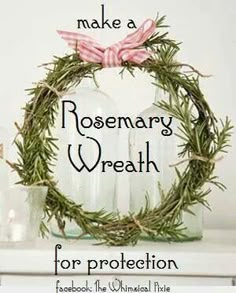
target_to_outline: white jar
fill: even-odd
[[[77,203],[82,205],[84,210],[91,211],[97,211],[103,209],[109,212],[116,210],[116,173],[111,168],[107,168],[106,172],[102,172],[102,165],[98,164],[92,171],[82,167],[83,165],[81,159],[78,155],[79,152],[87,167],[91,169],[95,164],[98,159],[100,153],[100,161],[104,160],[117,161],[118,145],[118,130],[113,128],[103,127],[99,129],[90,124],[95,121],[95,118],[99,116],[103,121],[108,117],[116,117],[117,113],[115,104],[109,96],[94,86],[84,84],[86,86],[80,86],[71,90],[69,94],[63,97],[60,105],[57,130],[59,139],[58,143],[59,149],[58,158],[56,164],[55,176],[58,183],[58,186],[63,193]],[[77,237],[81,232],[80,228],[73,222],[66,221],[66,225],[65,232],[67,237],[72,238]],[[52,233],[57,236],[61,234],[54,223]],[[77,116],[69,111],[76,109]],[[78,121],[79,129],[75,126]],[[82,120],[84,123],[85,128],[81,124]]]
[[[138,212],[146,203],[146,196],[148,196],[151,209],[159,206],[161,202],[161,197],[158,185],[160,183],[162,189],[166,192],[170,189],[176,177],[175,168],[170,166],[179,161],[178,154],[178,145],[180,142],[174,134],[177,130],[178,121],[172,118],[171,128],[173,131],[173,135],[163,135],[161,123],[154,128],[134,129],[130,130],[129,143],[129,148],[130,160],[134,162],[137,161],[140,151],[146,153],[147,141],[149,144],[149,159],[157,163],[159,171],[158,173],[153,167],[149,172],[136,173],[132,173],[130,177],[130,212]],[[184,233],[187,237],[186,240],[202,239],[203,213],[203,209],[201,204],[196,204],[189,209],[196,215],[185,212],[182,213],[182,222],[185,229]],[[138,117],[142,117],[148,123],[149,117],[162,117],[168,123],[170,115],[158,107],[156,106],[159,101],[168,99],[167,93],[157,87],[154,105],[151,106],[138,115]]]

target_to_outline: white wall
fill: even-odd
[[[37,81],[44,77],[43,70],[36,66],[51,60],[53,55],[63,55],[69,51],[66,45],[56,34],[56,29],[76,30],[76,19],[88,17],[100,17],[100,4],[105,2],[107,14],[110,18],[120,18],[124,20],[131,17],[139,24],[146,18],[156,18],[156,11],[163,15],[167,15],[167,21],[171,26],[171,37],[184,42],[180,56],[183,61],[191,63],[205,73],[212,73],[213,77],[202,82],[208,100],[216,114],[222,117],[228,115],[236,126],[235,98],[234,87],[236,83],[235,69],[236,65],[235,51],[236,47],[236,2],[232,0],[197,0],[193,1],[185,0],[122,0],[118,1],[70,0],[66,1],[52,0],[31,1],[27,0],[16,1],[10,0],[2,0],[0,11],[0,34],[1,38],[0,57],[1,75],[0,82],[0,124],[8,128],[13,139],[15,132],[13,122],[21,120],[23,113],[20,109],[28,99],[24,89],[30,87],[33,81]],[[229,187],[225,194],[214,188],[209,198],[213,212],[205,212],[205,227],[223,227],[236,228],[236,182],[234,165],[236,161],[235,151],[236,139],[235,134],[232,139],[232,146],[231,153],[225,157],[224,161],[218,163],[218,173],[224,183]],[[116,73],[117,69],[103,71],[99,79],[101,86],[117,102],[121,113],[131,115],[136,114],[151,104],[154,96],[153,88],[148,82],[149,78],[138,75],[135,81],[129,78],[122,81]],[[94,36],[106,44],[119,40],[127,33],[127,29],[113,31],[106,30],[90,32]],[[121,181],[126,183],[120,185],[119,190],[121,198],[124,203],[127,198],[127,175],[124,175]],[[10,156],[15,157],[13,148]]]

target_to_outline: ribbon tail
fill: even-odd
[[[78,33],[65,31],[57,30],[58,34],[64,39],[69,46],[70,47],[77,52],[82,60],[88,62],[97,63],[101,63],[103,59],[103,56],[104,48],[101,46],[95,41],[90,37],[86,35]]]
[[[87,42],[80,42],[78,46],[78,52],[80,57],[83,61],[95,63],[102,63],[104,53],[102,49],[95,47],[92,46],[91,43]]]
[[[86,36],[86,35],[73,32],[63,31],[61,30],[57,30],[58,34],[60,35],[63,40],[65,40],[69,47],[71,47],[73,50],[78,51],[78,46],[79,42],[83,40],[84,41],[90,41],[90,37]]]

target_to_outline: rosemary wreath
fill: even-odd
[[[28,90],[31,99],[25,105],[24,123],[21,127],[16,123],[19,133],[15,140],[19,156],[17,162],[10,165],[21,177],[19,184],[27,185],[46,185],[49,189],[45,207],[45,216],[41,225],[41,232],[43,236],[48,233],[47,222],[55,218],[63,234],[67,218],[81,227],[83,234],[88,234],[108,245],[135,245],[143,233],[154,239],[161,236],[169,240],[182,240],[185,236],[181,220],[181,215],[183,211],[191,212],[189,207],[199,202],[209,208],[207,197],[211,190],[203,187],[207,183],[212,183],[224,191],[225,187],[213,173],[219,153],[226,152],[231,134],[232,125],[229,119],[218,121],[212,112],[199,86],[199,79],[204,76],[191,66],[177,62],[176,55],[179,50],[179,44],[175,41],[168,38],[168,33],[160,30],[166,27],[163,23],[164,17],[156,20],[157,33],[153,34],[142,46],[153,51],[152,56],[140,65],[125,61],[122,65],[121,75],[126,71],[134,76],[135,70],[139,70],[153,77],[153,83],[169,93],[169,99],[161,101],[157,106],[164,110],[179,121],[179,132],[175,134],[182,140],[179,155],[181,161],[188,161],[187,167],[182,172],[175,166],[176,178],[169,191],[165,193],[160,187],[162,201],[159,207],[150,207],[147,197],[145,206],[136,214],[121,215],[117,213],[109,213],[103,210],[97,211],[85,211],[82,205],[73,201],[58,188],[53,176],[53,166],[57,157],[57,138],[53,137],[52,132],[57,117],[60,98],[73,86],[77,85],[85,78],[93,78],[96,83],[95,74],[103,68],[100,64],[84,62],[77,53],[60,58],[55,57],[52,63],[46,64],[47,75],[44,81],[37,83],[35,87]],[[188,67],[188,72],[183,70]]]

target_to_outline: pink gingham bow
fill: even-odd
[[[151,52],[146,49],[138,48],[155,32],[156,25],[154,21],[148,18],[136,31],[128,35],[125,39],[106,48],[105,48],[98,43],[92,38],[88,36],[83,34],[65,31],[58,30],[59,35],[66,41],[71,48],[75,50],[79,53],[80,57],[83,61],[95,63],[101,63],[105,67],[114,67],[121,66],[123,61],[130,61],[135,63],[140,64],[151,56]]]

